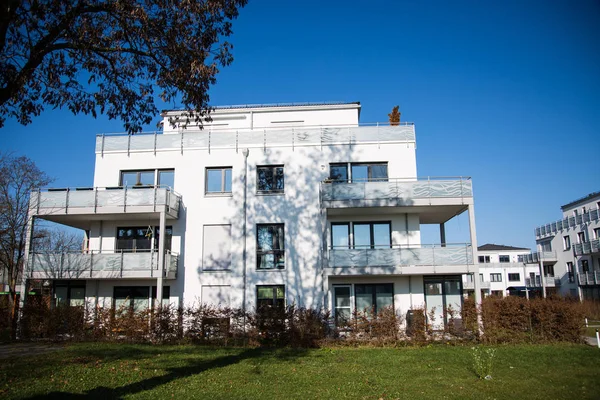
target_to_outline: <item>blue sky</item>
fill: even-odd
[[[420,176],[472,176],[474,181],[478,242],[534,247],[534,227],[560,218],[560,205],[600,189],[597,149],[600,137],[600,1],[451,1],[327,2],[317,1],[289,2],[252,0],[234,23],[234,63],[219,74],[217,84],[210,92],[213,105],[314,101],[361,101],[361,122],[387,121],[387,113],[398,103],[404,121],[416,122],[418,171]],[[104,117],[74,116],[65,110],[47,110],[26,128],[10,120],[0,131],[0,149],[26,155],[56,179],[54,186],[89,186],[93,179],[95,134],[124,131],[121,123]],[[464,215],[449,223],[449,240],[464,241],[468,234],[468,221]],[[425,232],[424,242],[433,241],[433,229]]]

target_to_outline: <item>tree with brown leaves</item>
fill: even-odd
[[[48,106],[54,108],[66,107],[75,114],[105,114],[111,119],[121,119],[128,133],[139,131],[159,113],[154,101],[157,96],[165,102],[179,101],[186,110],[198,110],[186,116],[185,121],[201,121],[209,112],[209,86],[215,83],[219,69],[232,63],[231,44],[223,39],[232,34],[231,21],[238,16],[238,9],[246,4],[248,0],[72,0],[5,0],[0,7],[0,128],[4,125],[6,118],[14,118],[23,125],[28,124]]]
[[[388,113],[389,122],[391,126],[398,126],[400,122],[400,118],[401,114],[399,111],[399,106],[397,105],[398,106],[394,106],[392,111],[389,115]]]

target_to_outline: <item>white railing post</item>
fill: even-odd
[[[70,190],[71,189],[67,188],[65,196],[65,214],[68,214],[69,202],[69,196]]]
[[[123,212],[126,212],[127,206],[127,186],[124,186],[123,204]]]

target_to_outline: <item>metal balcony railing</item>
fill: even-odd
[[[374,200],[399,200],[445,198],[469,198],[473,196],[471,177],[427,177],[425,178],[392,178],[384,180],[351,182],[345,181],[326,181],[321,183],[322,201]]]
[[[35,279],[108,279],[131,278],[145,278],[156,277],[160,275],[158,264],[158,251],[152,250],[150,251],[130,251],[100,252],[96,251],[82,252],[68,252],[64,253],[58,252],[30,253],[28,261],[30,278]],[[169,251],[165,251],[165,267],[163,271],[163,277],[172,279],[176,277],[179,255]]]
[[[159,132],[139,133],[134,135],[122,134],[98,135],[96,139],[96,153],[103,155],[110,152],[128,152],[175,150],[182,152],[187,149],[205,149],[209,151],[216,149],[233,149],[237,150],[245,148],[300,147],[305,146],[349,145],[363,143],[415,142],[414,124],[403,122],[398,125],[391,126],[387,123],[368,123],[358,125],[310,126],[271,127],[232,129],[207,127],[203,130],[194,129],[184,130],[178,133],[168,133],[164,134]]]
[[[172,213],[177,214],[179,209],[180,195],[168,188],[159,186],[125,187],[120,187],[92,188],[82,188],[40,189],[31,193],[30,206],[37,213],[68,214],[77,210],[89,212],[95,214],[109,211],[114,212],[136,212],[136,210],[151,211],[159,211],[165,207]]]
[[[560,286],[560,280],[558,279],[553,276],[547,276],[545,277],[544,278],[544,282],[546,287],[551,287]],[[539,275],[538,275],[534,278],[536,279],[526,278],[525,280],[526,286],[529,287],[542,287],[542,283]]]
[[[595,272],[579,273],[578,275],[579,285],[581,286],[596,285],[600,285],[600,272],[596,271]]]
[[[468,282],[463,282],[463,289],[470,290],[474,290],[475,286],[473,281],[466,281]],[[480,289],[490,289],[491,285],[492,284],[488,281],[480,281]]]
[[[567,217],[561,220],[556,221],[536,228],[535,230],[536,238],[548,236],[569,228],[575,227],[584,223],[588,223],[594,221],[600,220],[600,209],[591,209],[585,213],[574,216]]]
[[[573,245],[575,254],[577,256],[587,255],[596,253],[600,253],[600,239],[595,239],[587,242],[579,243]]]
[[[545,251],[541,252],[535,252],[530,254],[524,255],[519,255],[518,257],[521,262],[528,264],[539,263],[542,258],[544,262],[545,261],[552,262],[557,261],[556,252],[552,251]]]
[[[391,248],[372,248],[362,249],[334,248],[327,251],[328,268],[343,267],[384,267],[407,266],[433,266],[456,265],[464,265],[473,264],[472,249],[470,244],[457,244],[444,247],[439,245],[401,246],[395,246]]]

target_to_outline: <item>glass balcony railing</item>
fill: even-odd
[[[580,286],[595,285],[600,285],[600,272],[596,271],[594,272],[589,272],[579,273],[578,276],[579,284]]]
[[[600,253],[600,239],[595,239],[590,241],[581,243],[574,244],[574,251],[576,256],[588,255],[591,254]]]
[[[150,187],[122,187],[88,188],[45,189],[31,192],[30,208],[38,214],[50,214],[89,213],[93,214],[102,213],[118,213],[160,211],[166,207],[167,211],[176,217],[178,213],[181,196],[167,187],[152,186]]]
[[[530,254],[522,255],[518,256],[520,261],[524,263],[529,264],[539,263],[541,260],[550,262],[557,261],[556,252],[552,251],[545,251],[541,252],[535,252]]]
[[[465,177],[448,178],[443,177],[430,177],[414,179],[390,179],[375,181],[358,182],[336,181],[326,181],[321,183],[321,193],[323,201],[381,200],[400,200],[408,202],[413,199],[454,198],[471,198],[473,195],[471,178]]]
[[[205,149],[209,151],[216,149],[232,149],[239,150],[245,148],[298,147],[308,146],[347,145],[366,143],[415,142],[415,131],[414,124],[402,122],[397,125],[391,126],[387,123],[367,123],[358,125],[312,126],[292,126],[284,128],[260,127],[237,129],[228,129],[208,127],[202,130],[194,129],[184,130],[179,133],[169,133],[165,134],[156,132],[131,135],[124,134],[110,135],[97,135],[96,140],[96,153],[102,154],[114,152],[134,152],[174,150],[183,152],[187,149]]]
[[[411,247],[407,246],[394,247],[390,248],[360,249],[336,248],[331,249],[327,251],[328,267],[332,268],[339,267],[385,267],[408,266],[430,266],[463,265],[473,264],[472,249],[470,244],[461,244],[459,245],[448,245],[444,248],[439,245],[424,245]]]
[[[159,277],[158,251],[129,252],[96,252],[92,251],[84,253],[56,253],[52,252],[42,253],[30,253],[29,258],[29,271],[31,279],[108,279],[131,278],[144,278]],[[165,267],[163,271],[163,278],[174,279],[177,273],[178,254],[167,251],[165,255]]]

